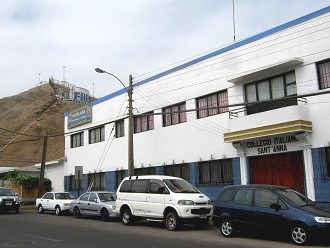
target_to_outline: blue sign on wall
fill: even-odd
[[[82,107],[81,107],[70,112],[68,116],[68,129],[82,125],[88,123],[92,122],[92,110],[91,106],[87,105]]]

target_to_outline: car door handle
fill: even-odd
[[[90,203],[87,204],[90,205]]]

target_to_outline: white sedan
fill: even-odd
[[[61,215],[62,212],[69,212],[71,203],[75,198],[71,193],[67,192],[47,192],[40,198],[36,199],[36,206],[40,214],[44,213],[44,211],[55,211],[56,216],[57,215]]]
[[[87,192],[82,195],[76,200],[72,201],[70,211],[74,216],[74,217],[79,218],[84,215],[97,216],[101,217],[102,220],[105,221],[109,220],[109,217],[119,217],[119,214],[114,211],[114,207],[116,199],[116,193],[112,192],[104,191],[97,191],[93,192]]]

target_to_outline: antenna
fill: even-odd
[[[65,75],[65,68],[67,67],[63,66],[63,82],[67,81],[66,80]]]
[[[236,40],[235,25],[235,0],[232,0],[232,4],[233,18],[233,34],[234,32],[233,36],[234,35],[233,37],[234,43]]]

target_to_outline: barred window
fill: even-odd
[[[81,133],[72,134],[71,137],[71,148],[79,147],[84,145],[84,132],[79,132]]]
[[[148,175],[154,175],[156,174],[155,167],[144,167],[142,168],[138,168],[134,169],[134,174],[135,176]]]
[[[78,186],[79,186],[79,190],[82,190],[83,188],[83,180],[84,179],[80,178],[80,182],[78,182],[77,178],[76,180],[74,175],[73,175],[71,176],[69,176],[69,181],[68,185],[69,183],[68,187],[69,185],[68,190],[71,191],[76,191],[78,190]]]
[[[116,188],[118,188],[122,180],[124,179],[125,175],[125,170],[120,170],[116,171]]]
[[[232,159],[225,159],[221,160],[216,160],[201,162],[199,164],[199,183],[202,184],[229,184],[233,183],[232,161]]]
[[[115,135],[116,138],[123,137],[125,135],[124,128],[124,120],[119,120],[121,121],[117,121],[115,124],[116,137]]]
[[[318,77],[319,81],[320,89],[330,88],[330,60],[326,60],[326,61],[319,62],[317,65]]]
[[[186,111],[186,102],[170,106],[163,109],[163,114],[164,112],[163,119],[163,127],[177,124],[179,123],[182,123],[187,121]]]
[[[91,185],[91,190],[104,190],[105,188],[105,174],[104,172],[102,173],[94,173],[88,174],[88,184],[89,188]]]
[[[182,178],[189,182],[190,181],[189,170],[189,164],[176,164],[172,165],[168,165],[164,166],[164,175],[177,177]]]
[[[89,144],[91,144],[101,142],[105,140],[105,130],[104,126],[102,126],[89,130]]]
[[[197,118],[202,118],[214,115],[223,113],[228,112],[228,95],[227,90],[219,92],[210,95],[204,96],[200,98],[197,99],[197,108],[203,110],[198,110],[197,114]]]
[[[153,112],[149,112],[149,113],[144,114],[146,115],[136,116],[134,118],[134,132],[137,133],[144,132],[149,130],[153,130],[154,128],[154,119]]]

